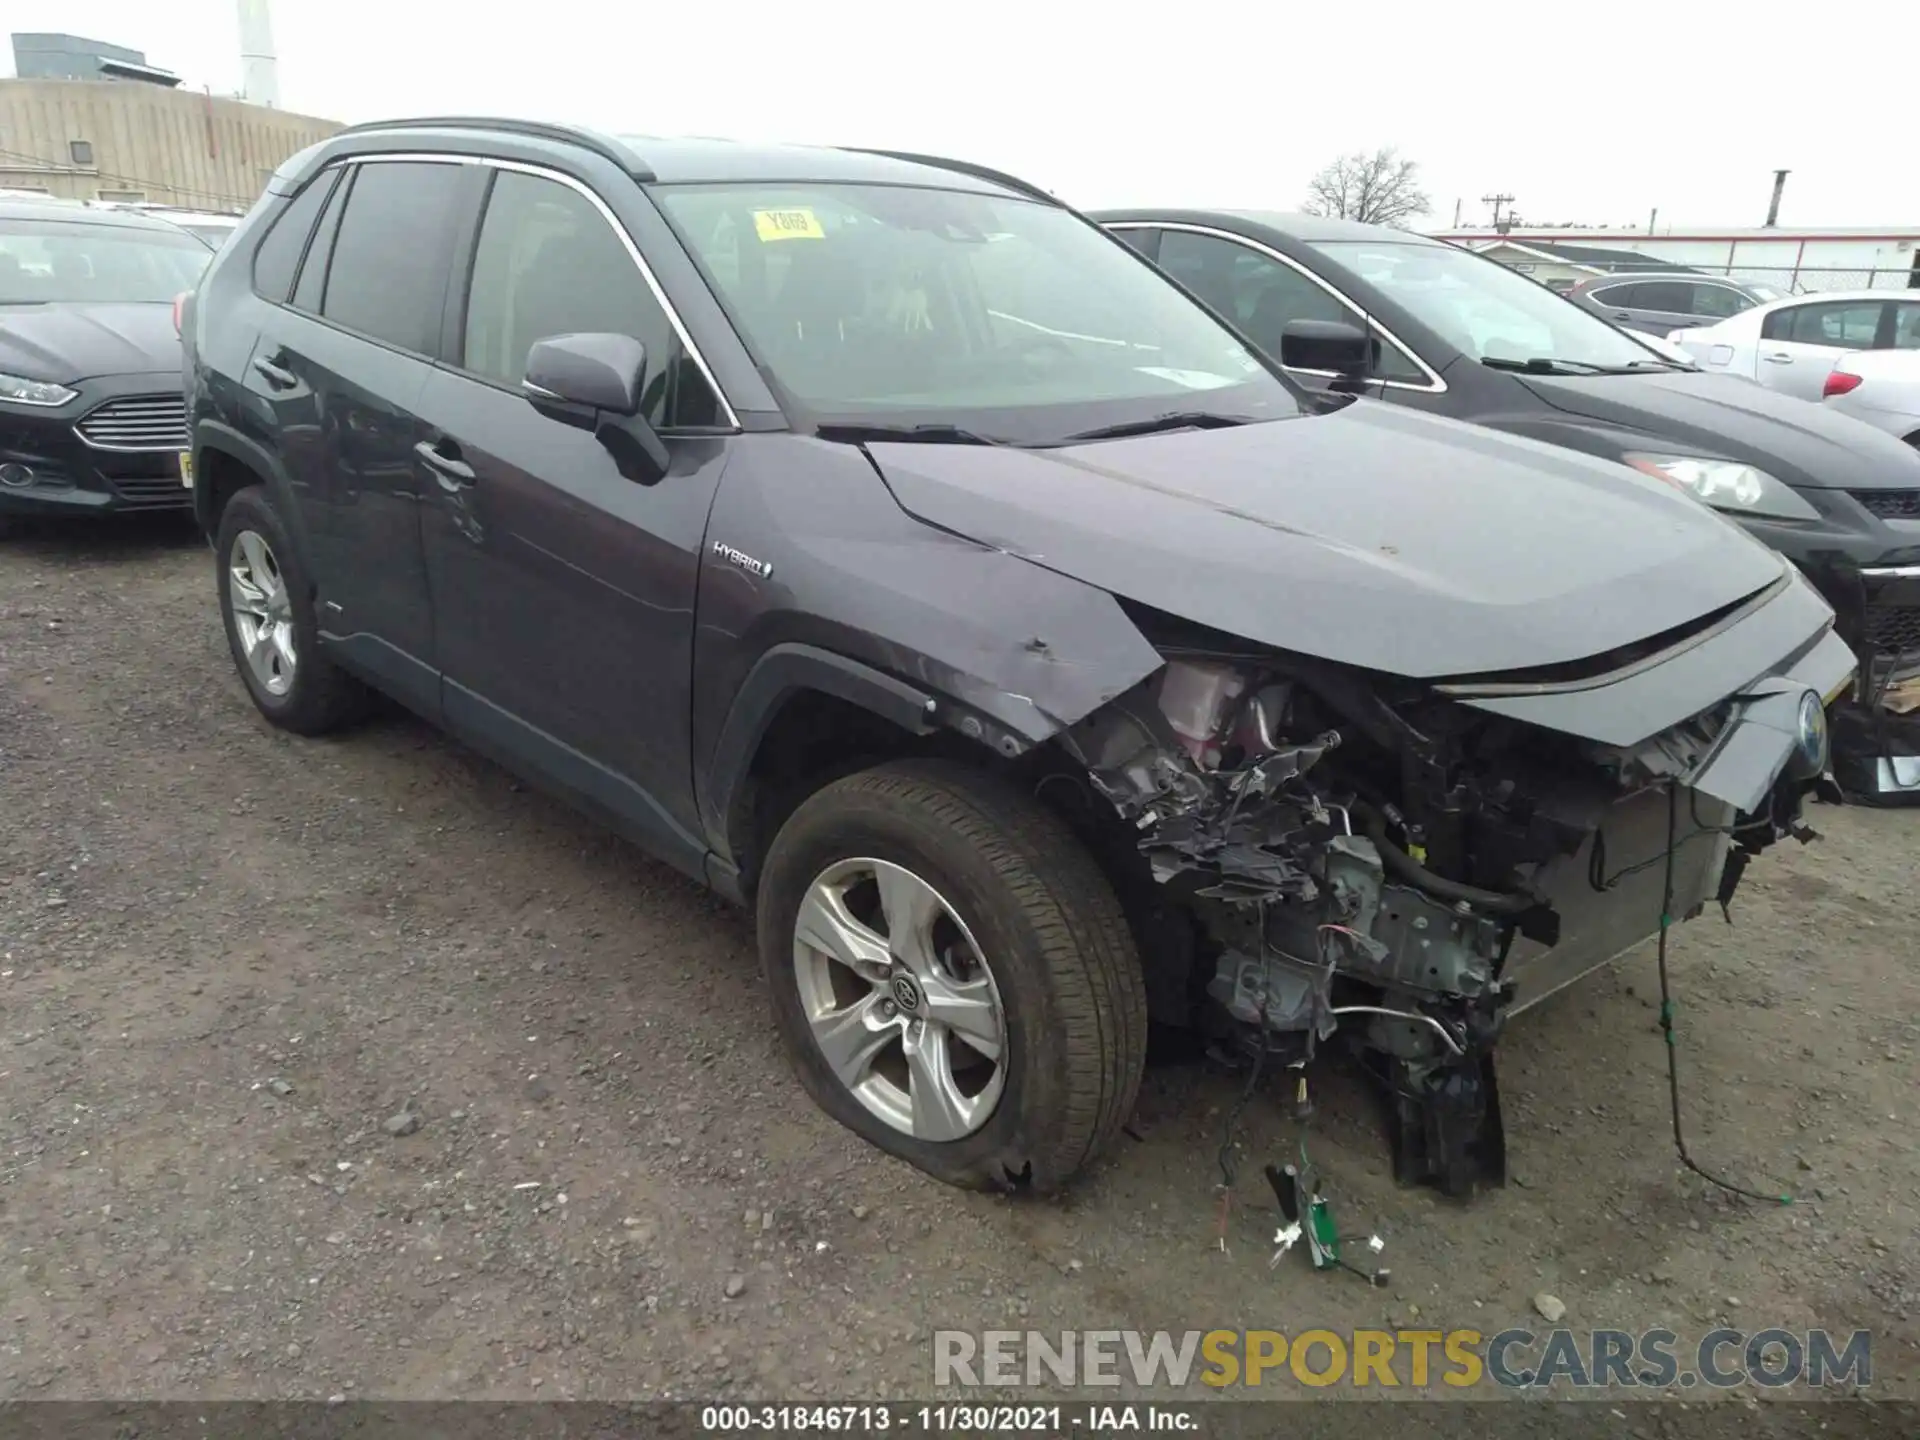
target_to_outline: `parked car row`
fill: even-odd
[[[1893,541],[1857,496],[1895,492],[1920,458],[1874,430],[1675,363],[1549,292],[1452,247],[1335,223],[1143,210],[1090,220],[1019,179],[954,160],[887,153],[606,137],[524,121],[441,120],[354,127],[289,160],[179,309],[188,427],[182,473],[215,555],[215,589],[238,677],[268,723],[305,735],[351,725],[381,693],[602,819],[684,873],[753,908],[773,1012],[804,1088],[858,1135],[951,1183],[1006,1189],[1059,1187],[1116,1137],[1134,1105],[1150,1021],[1206,1037],[1256,1073],[1347,1045],[1387,1081],[1397,1175],[1459,1194],[1505,1176],[1494,1053],[1509,1018],[1736,888],[1749,861],[1791,833],[1830,768],[1828,720],[1860,668],[1815,580],[1776,551],[1803,509],[1845,555],[1877,557]]]
[[[1801,295],[1764,304],[1715,325],[1670,333],[1669,337],[1708,370],[1737,375],[1781,393],[1808,400],[1821,400],[1836,363],[1852,351],[1900,351],[1920,354],[1920,292],[1869,290]],[[1920,444],[1920,432],[1911,439]]]
[[[1302,383],[1324,392],[1359,389],[1388,401],[1615,460],[1683,487],[1794,561],[1836,609],[1843,632],[1862,659],[1862,685],[1842,715],[1836,764],[1849,793],[1864,799],[1920,800],[1920,723],[1907,718],[1920,703],[1920,451],[1837,412],[1802,401],[1781,377],[1795,369],[1811,378],[1813,403],[1843,350],[1759,339],[1784,326],[1807,336],[1845,316],[1844,339],[1903,343],[1920,317],[1920,296],[1800,297],[1756,306],[1714,328],[1676,331],[1668,338],[1699,363],[1690,367],[1530,280],[1471,251],[1401,231],[1305,217],[1236,212],[1116,211],[1099,218],[1225,317]],[[1338,329],[1346,358],[1327,359],[1329,325]],[[1891,384],[1861,382],[1860,395],[1891,395]]]

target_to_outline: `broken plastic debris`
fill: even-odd
[[[519,1182],[512,1187],[516,1191],[525,1191],[539,1188],[541,1182]]]
[[[1380,1252],[1384,1249],[1384,1240],[1376,1234],[1370,1236],[1367,1242],[1370,1249],[1376,1254]]]
[[[1276,1232],[1274,1242],[1277,1248],[1269,1261],[1270,1269],[1278,1265],[1283,1257],[1302,1236],[1302,1227],[1298,1222],[1292,1223]]]

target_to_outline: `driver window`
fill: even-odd
[[[611,332],[629,335],[643,343],[648,357],[642,411],[656,427],[717,424],[717,406],[710,388],[690,360],[623,241],[597,207],[576,189],[553,180],[502,169],[496,175],[476,245],[463,340],[463,366],[469,373],[517,388],[534,341],[566,333]]]
[[[1727,318],[1739,313],[1754,303],[1739,292],[1727,286],[1704,284],[1694,284],[1692,314],[1710,318]]]
[[[1161,238],[1159,264],[1229,321],[1271,358],[1279,359],[1284,326],[1296,319],[1361,324],[1361,316],[1307,275],[1249,247],[1210,236],[1168,229]],[[1406,355],[1385,340],[1378,340],[1380,353],[1374,378],[1422,384],[1426,378]]]

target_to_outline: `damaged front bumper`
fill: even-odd
[[[1835,716],[1835,775],[1845,794],[1870,805],[1920,805],[1920,564],[1862,567],[1856,622],[1854,644],[1863,659],[1856,694]]]
[[[1169,662],[1161,673],[1062,737],[1099,791],[1131,825],[1156,881],[1187,908],[1206,937],[1187,987],[1200,1026],[1247,1055],[1302,1066],[1336,1033],[1388,1082],[1398,1178],[1458,1193],[1504,1178],[1504,1140],[1491,1054],[1506,1020],[1658,933],[1664,915],[1679,920],[1730,900],[1748,859],[1784,835],[1799,833],[1801,799],[1827,771],[1827,705],[1850,687],[1855,663],[1824,602],[1799,575],[1786,571],[1775,584],[1707,623],[1640,653],[1542,675],[1480,677],[1428,686],[1184,637],[1156,638]]]

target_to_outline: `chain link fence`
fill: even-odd
[[[1876,289],[1920,289],[1920,265],[1905,267],[1874,267],[1850,268],[1810,265],[1776,266],[1733,264],[1690,263],[1679,266],[1681,270],[1772,288],[1786,295]],[[1679,273],[1671,268],[1681,262],[1664,262],[1650,255],[1643,264],[1580,262],[1590,268],[1610,273]]]

